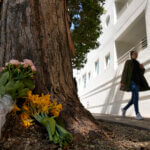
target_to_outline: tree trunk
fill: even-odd
[[[67,126],[72,132],[77,133],[86,133],[92,130],[97,128],[95,121],[89,112],[84,109],[78,98],[77,93],[72,75],[72,70],[71,53],[69,37],[67,26],[68,26],[66,8],[66,4],[65,0],[2,0],[0,3],[0,21],[1,19],[0,28],[0,66],[2,66],[11,59],[17,59],[21,61],[26,58],[33,60],[34,63],[37,69],[36,80],[35,78],[36,87],[35,91],[39,93],[51,93],[52,98],[56,98],[59,102],[63,104],[62,118],[64,119]]]

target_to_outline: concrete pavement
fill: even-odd
[[[142,129],[149,130],[150,132],[150,118],[145,118],[142,120],[138,120],[134,118],[136,117],[125,117],[114,115],[105,114],[93,113],[95,114],[91,114],[93,115],[95,119],[108,122],[121,124],[124,125],[137,128]]]

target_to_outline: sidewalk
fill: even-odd
[[[95,114],[91,114],[93,115],[95,119],[102,121],[110,122],[112,123],[116,123],[128,126],[137,128],[146,130],[150,130],[150,118],[145,118],[142,120],[137,120],[133,117],[126,117],[124,118],[120,116],[107,114],[103,114],[93,113]]]

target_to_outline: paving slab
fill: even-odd
[[[111,122],[112,123],[116,123],[128,126],[137,128],[141,129],[148,130],[150,131],[150,118],[145,118],[142,120],[138,120],[134,117],[124,117],[116,115],[102,114],[96,113],[91,114],[93,115],[95,119],[103,121]]]

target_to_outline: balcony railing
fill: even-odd
[[[145,49],[147,46],[147,37],[144,37],[141,41],[129,50],[123,55],[122,56],[118,58],[118,64],[120,64],[130,58],[130,53],[132,50],[136,50],[138,52],[141,50]]]

